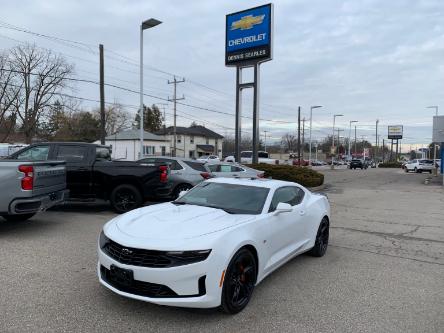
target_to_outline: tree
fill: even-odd
[[[10,53],[10,68],[16,75],[15,80],[18,86],[22,87],[17,97],[15,106],[18,118],[21,122],[22,128],[26,143],[30,143],[37,131],[39,122],[48,112],[51,106],[62,90],[67,87],[68,78],[73,72],[73,66],[67,63],[62,56],[53,54],[50,50],[40,49],[33,45],[28,44],[24,46],[20,45],[12,49]]]
[[[20,92],[21,87],[15,84],[15,79],[17,74],[10,70],[10,64],[7,55],[1,52],[0,57],[0,141],[2,142],[7,139],[13,129],[15,129],[16,121],[16,108],[17,98]]]
[[[156,105],[152,104],[151,108],[144,105],[143,109],[144,109],[143,119],[144,125],[144,130],[150,132],[155,132],[161,129],[162,127],[162,120],[163,118],[161,113],[159,109]],[[135,122],[138,129],[139,127],[140,121],[139,110],[135,117]]]
[[[298,141],[296,136],[292,134],[288,133],[283,136],[282,137],[281,142],[286,152],[295,152],[295,150],[297,150]]]
[[[72,115],[69,120],[69,127],[71,136],[70,141],[92,142],[98,140],[100,137],[100,120],[95,117],[93,113],[89,112],[81,111],[70,114]]]
[[[122,105],[118,103],[113,103],[105,108],[105,129],[106,135],[111,135],[121,131],[131,126],[131,117],[130,113],[123,109]],[[100,121],[100,109],[95,109],[95,117]]]

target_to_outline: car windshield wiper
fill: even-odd
[[[180,201],[172,201],[173,204],[178,205],[184,205],[188,203],[181,201]]]

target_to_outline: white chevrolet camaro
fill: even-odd
[[[135,299],[163,305],[202,308],[219,307],[227,313],[237,313],[247,305],[252,295],[254,287],[273,271],[296,255],[306,252],[317,257],[323,256],[327,249],[329,234],[330,206],[326,196],[313,193],[296,183],[265,179],[246,179],[214,178],[201,183],[172,202],[153,205],[134,210],[113,219],[105,225],[99,238],[98,255],[98,273],[101,284],[118,294]]]

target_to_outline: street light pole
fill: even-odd
[[[333,128],[332,139],[331,156],[332,154],[331,161],[331,169],[334,169],[334,155],[333,151],[334,147],[335,127],[335,121],[336,117],[344,116],[341,114],[335,114],[333,117]]]
[[[311,161],[312,145],[312,113],[313,109],[317,108],[321,108],[322,106],[317,105],[315,106],[311,106],[310,111],[310,122],[309,139],[309,165],[311,165]]]
[[[265,135],[264,142],[264,150],[266,153],[267,149],[266,141],[267,137],[267,132],[270,132],[266,130],[264,130],[264,137]]]
[[[436,159],[436,146],[435,144],[434,155],[434,176],[437,176],[437,172],[436,161],[435,163]],[[429,106],[426,108],[435,108],[435,110],[436,114],[434,115],[438,116],[438,106]]]
[[[351,125],[352,123],[356,123],[359,121],[353,120],[349,122],[349,128],[348,145],[348,156],[351,156]]]
[[[140,104],[139,117],[140,139],[140,146],[139,159],[143,158],[144,136],[144,130],[143,125],[144,121],[143,106],[143,31],[158,25],[162,23],[162,22],[153,18],[151,18],[142,22],[140,28]]]

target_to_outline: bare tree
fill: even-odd
[[[16,80],[22,88],[16,101],[16,110],[18,118],[21,122],[26,143],[30,143],[36,133],[40,119],[48,112],[55,98],[57,98],[62,90],[67,87],[67,79],[73,72],[73,66],[67,63],[62,56],[53,54],[50,50],[40,49],[33,45],[29,45],[22,46],[18,46],[12,49],[10,55],[11,70],[17,75]]]
[[[123,130],[130,127],[132,118],[131,114],[125,110],[121,104],[115,102],[105,108],[105,131],[107,135],[114,134]],[[100,109],[95,110],[95,115],[97,119],[100,119]]]
[[[21,86],[15,85],[15,79],[17,74],[10,70],[9,65],[8,57],[5,53],[1,53],[0,56],[0,141],[3,141],[7,139],[15,125],[16,114],[15,112],[16,108],[15,107],[20,90]]]
[[[295,135],[288,133],[282,137],[281,142],[285,148],[287,152],[294,152],[297,148],[297,139]]]

